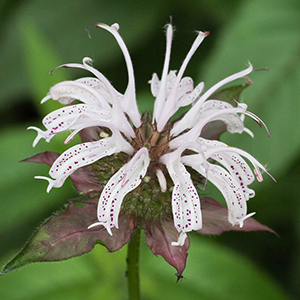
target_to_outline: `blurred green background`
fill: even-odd
[[[243,100],[249,105],[249,110],[260,116],[267,124],[271,132],[271,138],[250,119],[245,123],[255,133],[255,140],[246,135],[222,136],[223,140],[246,150],[266,165],[278,183],[265,176],[264,183],[254,183],[256,197],[249,202],[249,211],[257,211],[255,219],[275,230],[279,236],[264,232],[241,233],[231,232],[215,237],[192,234],[187,266],[183,280],[176,284],[175,270],[160,257],[154,257],[143,240],[141,256],[141,286],[143,299],[249,299],[300,299],[300,204],[298,195],[300,159],[299,116],[300,108],[299,93],[300,71],[300,2],[296,0],[208,1],[118,1],[84,0],[61,1],[55,0],[7,1],[1,0],[0,5],[0,130],[1,148],[0,171],[1,189],[0,212],[0,264],[4,264],[19,251],[35,228],[69,199],[77,197],[70,181],[46,194],[46,182],[32,179],[36,175],[48,175],[48,166],[17,162],[44,150],[61,151],[65,149],[62,137],[57,137],[48,144],[42,141],[34,150],[31,145],[36,133],[25,129],[30,125],[41,126],[42,117],[57,106],[50,101],[43,105],[38,104],[51,86],[60,81],[90,75],[74,69],[59,69],[51,76],[47,73],[59,64],[70,62],[80,62],[85,55],[94,59],[94,65],[108,77],[116,88],[123,92],[128,81],[123,57],[114,39],[104,30],[92,29],[90,40],[85,29],[94,22],[119,23],[121,33],[131,53],[135,70],[140,111],[152,108],[153,102],[147,82],[154,71],[161,75],[165,46],[164,26],[172,15],[176,29],[172,52],[171,69],[178,69],[195,37],[195,30],[207,30],[211,32],[194,56],[184,75],[194,77],[195,84],[203,80],[207,88],[224,77],[243,69],[249,61],[258,69],[268,67],[268,72],[256,72],[251,75],[254,84],[243,93]],[[125,271],[126,246],[120,252],[108,254],[102,246],[97,246],[90,254],[59,263],[33,264],[0,278],[0,295],[3,300],[74,299],[127,299]]]

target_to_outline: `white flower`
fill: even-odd
[[[98,221],[88,228],[103,225],[111,235],[111,228],[118,227],[118,218],[125,196],[136,189],[145,181],[159,187],[161,193],[172,193],[171,203],[174,225],[178,233],[178,240],[171,245],[183,246],[188,232],[202,229],[201,200],[186,165],[198,173],[199,181],[204,182],[204,188],[208,179],[218,188],[226,200],[228,208],[228,219],[231,224],[242,226],[245,219],[253,215],[253,213],[247,214],[247,200],[254,196],[254,191],[247,187],[254,181],[254,175],[245,158],[254,166],[254,172],[258,180],[262,181],[261,170],[268,174],[264,166],[245,151],[230,147],[218,141],[204,139],[201,135],[205,126],[214,121],[222,121],[226,126],[228,132],[233,133],[251,132],[244,127],[244,118],[247,114],[260,124],[266,125],[257,117],[248,111],[245,104],[232,105],[226,102],[210,99],[215,92],[226,84],[251,73],[253,69],[251,65],[244,70],[222,80],[204,92],[204,82],[199,83],[195,88],[191,77],[183,77],[186,66],[197,49],[209,32],[199,32],[192,46],[178,71],[169,71],[169,67],[173,29],[171,24],[166,27],[166,53],[161,80],[154,73],[151,80],[151,91],[155,99],[152,119],[140,115],[137,107],[133,66],[125,44],[118,32],[118,24],[109,25],[98,23],[95,27],[100,27],[108,31],[114,36],[124,55],[128,73],[128,85],[124,94],[115,90],[106,77],[92,66],[90,58],[84,58],[82,64],[65,64],[58,67],[71,67],[84,69],[92,73],[96,78],[83,78],[73,81],[66,81],[56,84],[42,101],[42,103],[52,98],[67,106],[48,114],[43,120],[45,132],[35,127],[28,127],[37,131],[38,135],[34,141],[33,146],[42,138],[49,142],[57,133],[73,130],[64,143],[69,143],[75,134],[83,130],[93,130],[98,127],[100,134],[96,141],[85,142],[72,147],[60,155],[53,164],[49,173],[51,178],[35,176],[49,181],[47,192],[53,187],[60,187],[69,176],[79,168],[91,164],[101,164],[102,159],[120,153],[126,153],[127,160],[104,185],[100,196],[97,215]],[[171,123],[170,119],[179,108],[191,104],[190,110],[176,123]],[[73,100],[79,100],[82,104],[73,104]],[[147,210],[146,200],[142,205]],[[138,219],[143,217],[136,212]],[[153,211],[153,220],[157,217]]]

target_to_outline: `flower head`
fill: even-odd
[[[154,73],[150,82],[151,92],[155,98],[153,115],[145,113],[141,115],[136,102],[135,81],[132,63],[126,46],[118,31],[118,24],[108,25],[99,22],[95,26],[105,29],[113,35],[120,47],[124,56],[128,73],[128,84],[124,94],[118,92],[104,75],[93,67],[91,59],[84,58],[82,64],[73,63],[65,64],[58,67],[85,69],[95,76],[61,82],[52,87],[42,102],[52,99],[66,106],[47,115],[43,120],[45,131],[35,127],[28,127],[37,131],[34,147],[41,138],[49,142],[55,135],[65,131],[72,131],[64,143],[68,143],[78,132],[82,138],[82,143],[72,147],[60,155],[53,155],[50,160],[47,154],[34,160],[46,162],[51,165],[49,173],[50,177],[36,176],[49,182],[48,192],[54,187],[61,187],[67,178],[71,177],[80,190],[86,193],[100,193],[96,221],[88,225],[91,231],[99,227],[106,229],[108,234],[113,237],[115,230],[120,227],[119,220],[125,216],[131,218],[145,230],[147,242],[154,254],[160,254],[171,264],[176,267],[180,276],[184,268],[189,242],[186,234],[192,230],[208,234],[213,234],[228,230],[239,230],[253,213],[247,213],[247,201],[254,196],[254,191],[248,187],[257,177],[258,181],[263,181],[262,172],[268,173],[263,165],[248,153],[240,149],[231,147],[204,134],[217,121],[223,124],[222,130],[216,128],[218,136],[225,129],[230,133],[250,132],[244,125],[244,117],[249,116],[260,124],[264,124],[258,117],[248,111],[246,104],[224,102],[213,98],[214,93],[226,84],[250,74],[253,69],[251,63],[247,68],[220,81],[205,91],[203,81],[195,86],[191,78],[183,76],[188,63],[199,46],[210,32],[199,32],[178,72],[169,70],[173,28],[170,23],[166,28],[166,52],[161,79]],[[228,225],[224,225],[224,208],[207,198],[201,198],[200,190],[205,188],[207,181],[215,185],[224,196],[228,209]],[[190,110],[176,122],[169,120],[180,107],[190,105]],[[263,225],[258,226],[252,219],[245,230],[266,230]],[[81,179],[84,175],[78,173],[82,168],[88,176],[89,189],[84,188]],[[218,224],[222,224],[218,229],[210,224],[212,219]],[[254,167],[253,172],[248,162]],[[90,178],[94,180],[91,185]]]

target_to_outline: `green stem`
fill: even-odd
[[[132,300],[140,300],[140,294],[139,273],[139,262],[140,240],[140,228],[137,227],[132,237],[132,239],[128,246],[127,261],[127,271],[128,285],[129,299]]]

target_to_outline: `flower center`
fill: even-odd
[[[158,221],[167,217],[171,216],[172,212],[171,205],[171,193],[163,191],[156,172],[162,172],[166,176],[167,188],[171,188],[172,184],[165,166],[160,161],[161,156],[168,152],[170,139],[171,123],[169,123],[161,133],[157,129],[156,124],[152,124],[151,116],[149,114],[145,114],[142,118],[142,123],[140,127],[135,130],[135,137],[131,143],[135,150],[135,152],[144,147],[148,148],[150,160],[150,164],[147,170],[147,173],[142,182],[134,191],[125,196],[122,206],[122,212],[133,215],[145,221]]]
[[[133,146],[135,149],[137,151],[143,147],[146,147],[149,151],[149,156],[151,160],[151,164],[155,164],[156,166],[160,165],[159,161],[160,157],[168,151],[169,147],[169,143],[171,138],[170,135],[171,127],[172,127],[170,123],[166,125],[165,129],[161,133],[157,129],[156,123],[152,124],[149,114],[142,117],[142,123],[140,127],[136,129],[136,135],[133,141]]]

